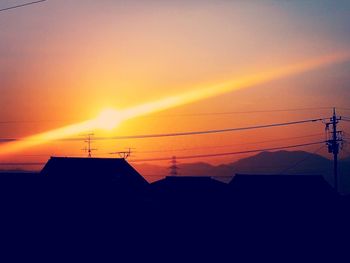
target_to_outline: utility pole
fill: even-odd
[[[338,178],[338,156],[340,147],[342,144],[342,132],[337,130],[337,125],[341,119],[341,117],[336,116],[336,110],[337,109],[333,108],[333,115],[330,119],[330,122],[326,123],[326,131],[329,131],[329,126],[332,126],[330,134],[328,136],[326,143],[328,147],[328,152],[333,154],[333,167],[334,183],[334,187],[337,193],[338,191],[338,183],[339,185]]]
[[[171,166],[169,167],[170,171],[170,176],[176,176],[178,175],[178,171],[179,167],[177,165],[177,161],[176,156],[173,156],[171,162]]]

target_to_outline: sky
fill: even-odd
[[[238,90],[230,90],[209,96],[199,95],[208,87],[270,71],[274,71],[296,64],[328,56],[350,52],[350,1],[239,1],[143,1],[81,0],[69,1],[49,0],[42,3],[0,13],[0,138],[23,138],[94,118],[107,108],[121,111],[180,94],[198,93],[198,99],[167,107],[123,121],[112,130],[107,131],[91,128],[95,136],[118,136],[231,128],[331,116],[331,107],[349,108],[350,60],[346,58],[314,69],[248,86]],[[108,153],[134,148],[134,159],[152,158],[246,150],[318,141],[323,139],[324,125],[319,123],[231,133],[150,139],[110,140],[93,142],[93,147],[99,149],[92,154],[99,157],[114,157]],[[85,156],[84,132],[80,131],[73,137],[81,137],[81,141],[54,141],[4,154],[6,145],[0,143],[0,162],[45,162],[51,156]],[[232,162],[247,155],[192,159],[188,162],[203,161],[216,164]],[[1,0],[0,9],[27,2],[14,0]],[[318,108],[314,110],[241,113],[242,112],[304,108]],[[29,168],[13,164],[5,169]],[[315,145],[303,149],[312,152],[320,146]],[[339,109],[340,114],[350,116],[350,111]],[[341,128],[350,132],[349,125],[344,123]],[[235,114],[214,114],[212,113],[236,112]],[[279,140],[275,142],[260,143],[271,140]],[[330,157],[322,149],[321,154]],[[312,135],[306,138],[294,138]]]

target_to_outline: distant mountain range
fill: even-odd
[[[251,174],[278,174],[301,175],[322,175],[333,186],[333,162],[330,160],[319,155],[301,151],[277,151],[275,152],[263,152],[253,156],[232,163],[215,166],[202,162],[186,164],[179,164],[179,174],[185,176],[212,176],[223,181],[229,181],[236,174],[242,173]],[[143,163],[133,165],[136,169],[150,181],[155,181],[169,174],[169,168],[150,164]],[[340,191],[344,193],[350,193],[350,157],[339,161]]]

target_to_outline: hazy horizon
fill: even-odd
[[[346,1],[180,1],[81,1],[68,2],[49,0],[42,3],[0,13],[0,76],[1,82],[0,139],[16,139],[17,143],[0,142],[0,163],[46,162],[49,156],[87,156],[82,150],[85,146],[83,133],[93,132],[95,137],[129,136],[143,134],[161,134],[243,127],[308,119],[331,117],[333,105],[338,107],[338,115],[349,116],[349,88],[350,50],[349,23],[350,2]],[[145,159],[251,150],[307,143],[324,140],[324,123],[314,123],[274,128],[193,136],[93,141],[93,148],[99,149],[91,154],[97,157],[114,157],[108,153],[132,149],[134,158]],[[116,110],[117,114],[103,115],[99,122],[64,131],[56,129],[88,120],[94,120],[106,109]],[[247,154],[240,156],[222,156],[202,159],[213,165],[232,162],[253,154]],[[0,9],[26,1],[1,1]],[[299,149],[314,153],[319,146],[313,145]],[[81,136],[81,140],[53,140],[58,136],[68,138]],[[340,128],[346,132],[350,126],[343,121]],[[325,148],[318,151],[322,156],[330,157]],[[16,169],[29,167],[16,165],[7,168]],[[312,66],[304,67],[311,61],[319,61]],[[100,126],[109,128],[115,122],[112,130],[103,130]],[[48,130],[56,133],[43,136]],[[343,150],[340,157],[349,156]],[[203,161],[199,158],[185,162]],[[33,142],[42,140],[39,146]],[[167,161],[158,163],[165,166]],[[117,125],[119,116],[122,121]]]

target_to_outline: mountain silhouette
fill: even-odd
[[[233,164],[233,168],[236,173],[246,173],[289,174],[312,174],[323,175],[331,173],[331,161],[328,159],[321,156],[303,151],[279,151],[277,152],[263,152],[256,155],[248,158],[242,159]]]
[[[275,152],[263,152],[253,156],[241,159],[235,162],[215,166],[204,162],[178,164],[179,168],[179,174],[185,176],[211,176],[222,181],[228,182],[236,174],[276,174],[301,175],[321,175],[325,178],[327,182],[333,185],[333,164],[331,160],[319,155],[303,151],[277,151]],[[160,179],[169,174],[169,168],[150,164],[141,164],[134,164],[134,167],[150,181],[155,181]],[[350,161],[349,157],[339,161],[340,188],[340,192],[345,193],[350,193]]]

